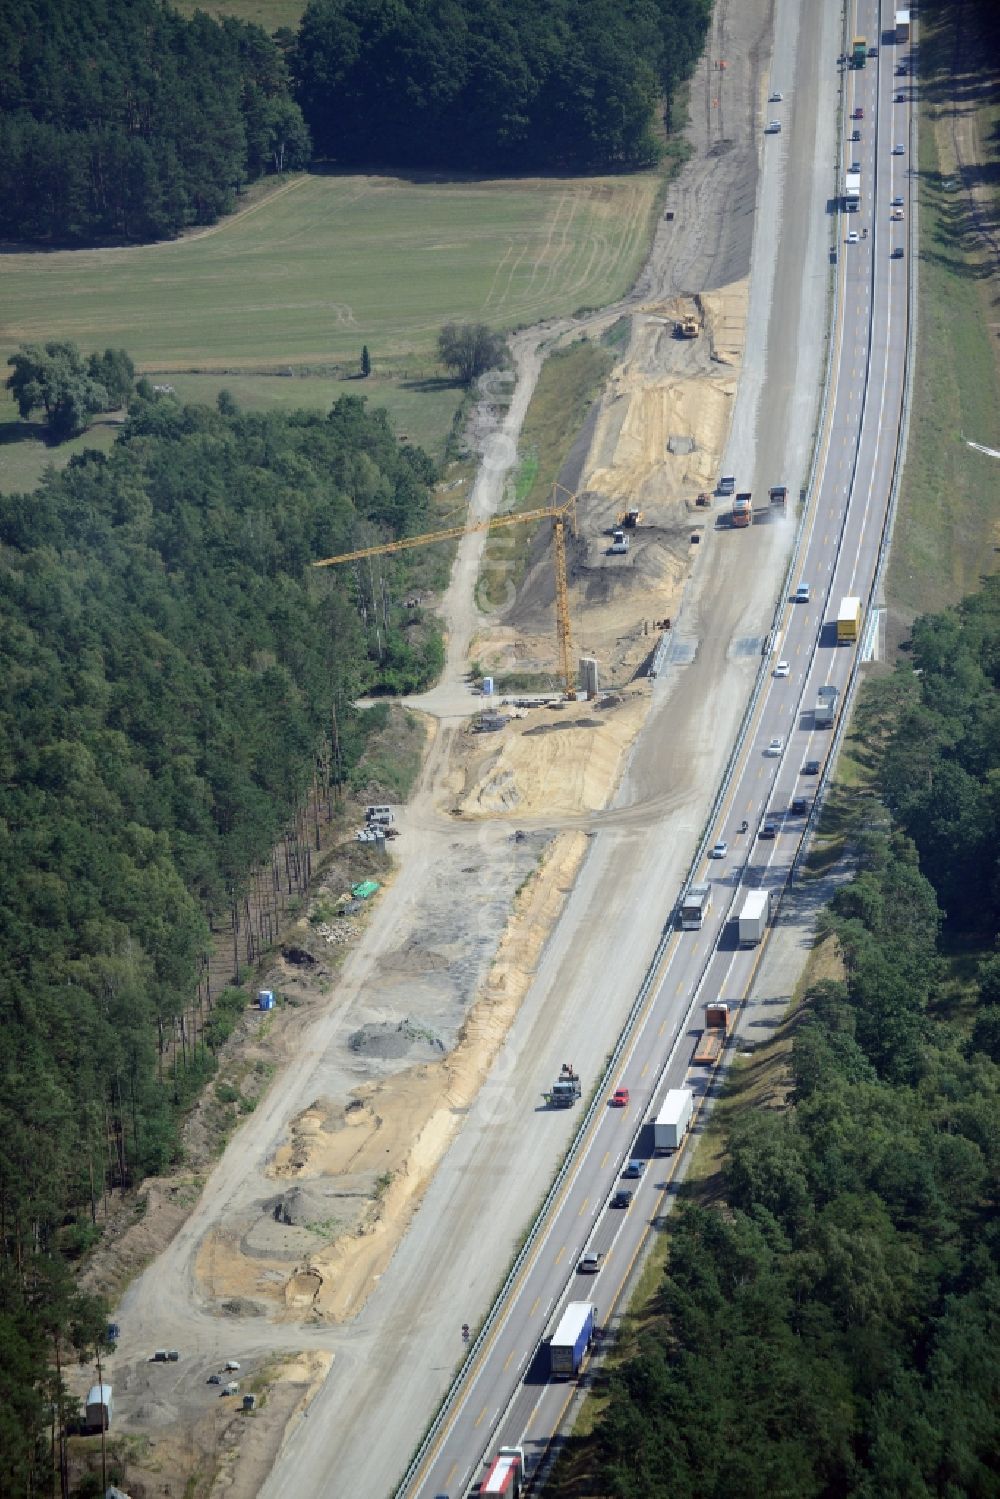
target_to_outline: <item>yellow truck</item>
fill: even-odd
[[[836,636],[838,644],[852,644],[856,642],[860,633],[861,621],[861,599],[854,596],[846,596],[841,600],[836,623]]]

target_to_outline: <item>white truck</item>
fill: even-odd
[[[595,1334],[596,1306],[590,1302],[569,1302],[549,1340],[549,1354],[550,1372],[553,1377],[573,1377],[579,1374]]]
[[[685,1088],[668,1090],[654,1124],[654,1153],[665,1153],[679,1149],[690,1121],[693,1109],[693,1095],[691,1090]]]
[[[770,891],[766,889],[758,889],[747,892],[738,917],[738,935],[740,947],[754,947],[762,941],[770,915]]]

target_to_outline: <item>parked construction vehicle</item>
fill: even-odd
[[[693,339],[699,337],[700,329],[697,319],[692,316],[686,316],[674,322],[674,333],[678,338]]]
[[[630,544],[629,539],[623,528],[619,526],[614,528],[612,532],[612,540],[609,549],[609,554],[616,555],[623,555],[628,553]]]
[[[553,1084],[550,1090],[542,1095],[548,1107],[561,1108],[570,1107],[581,1098],[581,1085],[579,1076],[573,1068],[572,1064],[564,1063],[558,1078]]]
[[[787,487],[782,485],[780,486],[772,486],[769,490],[769,502],[772,507],[783,509],[786,507],[787,499]]]
[[[728,1004],[721,1002],[707,1004],[705,1015],[705,1027],[693,1057],[694,1064],[702,1065],[714,1065],[720,1058],[730,1030],[731,1016]]]
[[[636,507],[631,507],[621,512],[617,517],[616,524],[618,528],[624,528],[633,529],[639,526],[643,518],[642,512]]]

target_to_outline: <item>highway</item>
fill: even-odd
[[[726,856],[702,859],[695,878],[712,882],[713,902],[701,931],[665,933],[648,991],[610,1084],[630,1090],[629,1107],[615,1108],[601,1098],[551,1210],[501,1311],[487,1327],[456,1397],[405,1491],[408,1495],[456,1497],[476,1492],[485,1461],[501,1444],[524,1446],[529,1479],[544,1456],[576,1386],[549,1381],[540,1338],[567,1300],[594,1300],[600,1324],[612,1317],[631,1267],[668,1203],[679,1157],[653,1157],[651,1124],[666,1088],[691,1086],[699,1107],[712,1084],[712,1070],[691,1065],[704,1004],[717,999],[744,1006],[762,952],[737,946],[734,918],[747,888],[765,886],[781,898],[810,815],[790,812],[793,797],[814,803],[834,732],[813,722],[818,688],[837,686],[841,710],[858,646],[837,646],[835,620],[841,596],[861,596],[866,621],[898,452],[908,326],[912,84],[893,70],[912,48],[891,44],[892,9],[885,10],[889,31],[882,36],[873,0],[858,0],[856,28],[879,50],[860,70],[843,70],[843,168],[860,161],[863,193],[857,214],[831,214],[831,244],[836,243],[836,290],[831,379],[815,474],[788,595],[770,645],[767,681],[760,692],[708,844],[724,839]],[[647,1162],[628,1210],[609,1207],[624,1162],[635,1155]],[[737,489],[753,488],[758,508],[769,484],[781,482],[781,460],[772,453],[750,484],[737,474]],[[603,1255],[597,1274],[575,1272],[584,1249]],[[758,837],[765,816],[776,821],[776,837]],[[890,219],[892,198],[903,198],[903,219]],[[724,544],[739,548],[747,533],[732,530]],[[799,584],[808,584],[808,602],[793,601]],[[787,676],[773,674],[779,660],[789,663]],[[672,893],[663,892],[664,916],[668,916]],[[819,762],[819,774],[802,770],[811,761]],[[782,107],[765,105],[769,118]]]

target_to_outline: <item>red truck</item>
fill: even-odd
[[[719,1002],[706,1005],[705,1027],[695,1052],[693,1060],[695,1064],[714,1065],[720,1057],[728,1035],[731,1021],[730,1010],[727,1004]]]
[[[753,520],[752,501],[752,492],[740,492],[735,495],[732,505],[732,526],[739,528],[746,527],[752,524]]]
[[[479,1489],[479,1496],[504,1496],[504,1499],[518,1499],[524,1483],[524,1458],[523,1447],[501,1447]]]

